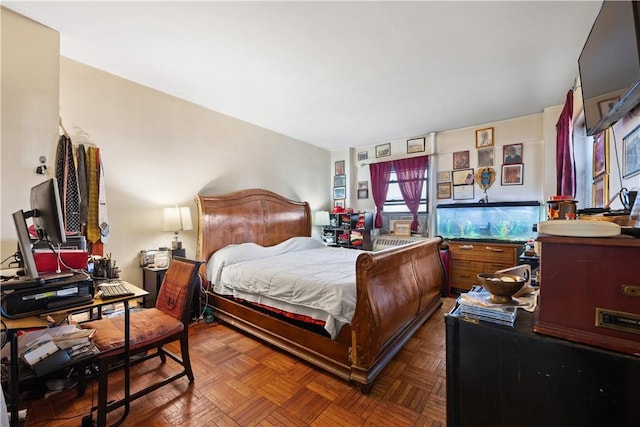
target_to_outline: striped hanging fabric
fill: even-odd
[[[75,161],[73,151],[72,140],[66,135],[61,135],[59,139],[56,154],[56,176],[58,183],[65,229],[69,233],[79,233],[81,229],[79,205],[80,201]]]
[[[87,239],[93,244],[99,240],[101,235],[98,221],[99,199],[99,161],[97,148],[92,147],[88,147],[87,152],[85,166],[86,165],[88,194],[87,231]]]
[[[78,184],[80,199],[80,213],[79,217],[81,226],[81,231],[84,235],[86,228],[88,212],[88,192],[87,183],[86,160],[86,154],[84,145],[80,144],[76,149],[76,158],[77,168]]]

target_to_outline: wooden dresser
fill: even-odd
[[[448,241],[450,262],[449,281],[449,288],[454,292],[467,291],[474,285],[478,285],[477,274],[482,273],[489,273],[517,265],[519,253],[522,249],[522,244],[500,243],[477,241]]]

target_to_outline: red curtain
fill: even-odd
[[[412,231],[417,232],[419,227],[418,216],[418,211],[424,182],[425,172],[428,165],[428,156],[415,157],[393,161],[393,167],[396,173],[400,190],[406,204],[413,216],[411,227]]]
[[[376,228],[382,228],[383,224],[382,217],[382,213],[387,194],[389,178],[390,178],[391,166],[391,162],[381,162],[379,163],[373,163],[369,165],[371,180],[371,187],[375,205],[377,209],[375,217],[374,226]]]
[[[569,195],[575,198],[576,186],[572,136],[573,126],[573,91],[569,90],[567,94],[565,104],[556,126],[557,134],[557,151],[556,156],[557,178],[557,195]]]

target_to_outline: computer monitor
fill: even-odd
[[[37,279],[39,276],[33,255],[30,237],[27,226],[25,213],[21,210],[13,213],[13,218],[18,238],[18,243],[25,272],[25,279]]]
[[[54,177],[44,182],[35,186],[31,189],[30,198],[31,210],[26,212],[19,210],[12,215],[18,238],[18,243],[26,279],[36,279],[40,277],[33,255],[31,238],[28,228],[27,219],[31,218],[39,240],[49,242],[53,244],[60,244],[66,242],[66,236],[57,181]]]
[[[33,187],[30,194],[30,200],[34,226],[39,240],[43,241],[45,240],[53,244],[66,243],[66,238],[65,229],[59,193],[57,178],[51,178],[46,181]]]

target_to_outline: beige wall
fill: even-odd
[[[3,168],[2,195],[9,191],[17,197],[10,203],[2,206],[2,258],[15,250],[15,233],[9,216],[14,210],[28,206],[28,193],[31,186],[43,179],[34,172],[40,152],[53,153],[57,138],[58,104],[63,122],[74,142],[80,142],[84,133],[100,148],[105,171],[109,220],[111,231],[106,248],[124,270],[123,278],[141,284],[141,272],[137,265],[137,254],[140,249],[150,249],[170,245],[172,233],[161,231],[161,208],[177,204],[189,206],[195,222],[197,214],[193,197],[199,193],[219,194],[250,187],[265,188],[296,200],[307,200],[313,210],[330,207],[330,175],[326,166],[330,161],[330,153],[325,150],[201,107],[59,56],[59,50],[56,44],[39,49],[33,55],[38,58],[55,58],[55,62],[37,64],[41,74],[57,84],[50,84],[55,95],[43,94],[40,102],[48,104],[51,113],[40,119],[25,107],[29,120],[16,120],[16,132],[33,132],[32,128],[47,122],[48,138],[39,137],[30,146],[20,143],[18,138],[5,138],[5,126],[3,120]],[[22,17],[19,23],[28,28],[27,37],[14,38],[12,44],[17,52],[30,51],[22,41],[45,28],[36,24],[33,30]],[[196,230],[180,233],[189,257],[194,257]],[[5,178],[5,165],[13,158],[25,159],[18,164],[12,165],[11,182]],[[3,113],[5,108],[5,28],[3,20]],[[14,98],[23,102],[21,93]],[[57,40],[57,33],[48,35]],[[58,79],[60,95],[57,99]]]
[[[1,254],[2,260],[16,251],[16,235],[11,215],[15,211],[29,208],[29,188],[44,180],[42,176],[35,174],[35,169],[39,164],[39,156],[45,156],[50,161],[55,155],[55,146],[58,136],[59,74],[59,36],[57,32],[27,19],[4,8],[0,8],[1,28],[1,138],[0,142],[1,156],[1,188],[0,221]]]

